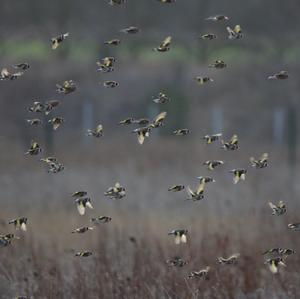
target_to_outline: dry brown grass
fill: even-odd
[[[91,147],[74,149],[74,145],[64,144],[64,153],[55,148],[57,155],[66,165],[66,170],[56,175],[48,175],[35,158],[23,159],[21,147],[11,146],[15,151],[5,152],[2,156],[1,184],[2,196],[0,216],[2,220],[1,233],[13,232],[12,228],[5,223],[12,218],[26,215],[29,219],[28,232],[19,234],[22,239],[14,241],[12,246],[0,249],[0,298],[11,298],[17,295],[24,295],[35,298],[224,298],[299,298],[300,294],[298,269],[300,244],[297,232],[287,231],[287,223],[300,221],[297,212],[299,205],[296,198],[299,189],[290,182],[289,169],[284,161],[276,163],[285,154],[263,146],[250,150],[244,145],[243,151],[232,153],[222,152],[218,148],[208,149],[199,142],[178,143],[176,139],[166,141],[159,145],[154,139],[143,147],[112,142],[95,144]],[[213,174],[218,182],[208,186],[206,199],[197,203],[187,202],[185,193],[168,193],[166,188],[175,183],[196,185],[195,176],[208,174],[201,163],[208,158],[223,158],[227,163]],[[270,151],[271,167],[261,171],[249,170],[248,181],[234,186],[226,170],[239,166],[246,166],[249,155],[259,154],[263,151]],[[287,267],[277,275],[272,275],[263,263],[262,251],[277,246],[296,249],[296,254],[287,259]],[[87,189],[91,195],[95,209],[87,211],[87,216],[79,217],[70,193],[78,189]],[[76,235],[69,233],[75,228],[89,223],[89,218],[95,215],[107,215],[113,218],[111,223],[101,225],[95,230],[82,235]],[[127,189],[127,197],[122,201],[112,202],[104,198],[102,193],[116,181],[120,181]],[[167,234],[173,228],[185,228],[190,231],[187,245],[176,246]],[[266,204],[269,200],[277,201],[282,198],[287,204],[288,213],[280,218],[272,216]],[[193,270],[198,270],[208,265],[212,268],[209,280],[188,280],[187,275]],[[242,253],[238,265],[226,266],[217,265],[217,256],[226,256],[236,252]],[[182,268],[171,268],[165,263],[166,259],[178,255],[190,262]],[[90,250],[95,254],[87,258],[75,258],[72,250]],[[129,241],[134,235],[136,242]]]

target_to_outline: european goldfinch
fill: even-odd
[[[61,125],[61,124],[65,122],[65,119],[62,117],[55,117],[53,118],[49,120],[48,119],[48,123],[50,123],[52,125],[53,129],[53,130],[57,130]]]
[[[58,36],[51,38],[52,48],[53,50],[57,49],[61,42],[62,43],[69,35],[69,33],[65,33],[63,34],[62,34]]]
[[[238,137],[236,134],[234,134],[231,139],[227,142],[226,142],[222,140],[222,149],[230,150],[234,151],[232,150],[237,150],[239,148],[239,144]]]
[[[237,253],[232,255],[227,258],[220,257],[217,259],[218,263],[223,264],[228,264],[226,265],[232,264],[236,264],[240,255],[241,254]]]
[[[71,232],[72,233],[77,233],[81,234],[86,232],[90,230],[91,230],[95,229],[93,227],[89,227],[83,226],[85,227],[81,227],[76,229]]]
[[[120,32],[127,34],[135,34],[140,32],[140,29],[138,27],[134,26],[131,26],[120,30]]]
[[[170,50],[171,40],[172,42],[172,38],[173,37],[169,36],[165,38],[161,44],[157,47],[152,50],[156,51],[161,52],[166,52]]]
[[[38,155],[42,150],[38,143],[34,141],[31,141],[31,144],[29,150],[24,154],[27,155]]]
[[[212,34],[208,33],[210,34],[205,34],[201,35],[201,37],[199,38],[206,40],[212,40],[217,38],[217,35],[216,34]]]
[[[213,82],[214,80],[212,78],[206,77],[197,76],[196,78],[195,76],[195,79],[199,85],[202,85],[209,82]]]
[[[89,198],[77,198],[75,201],[75,202],[77,205],[77,209],[80,215],[84,215],[85,213],[86,207],[87,207],[91,209],[93,209],[93,207],[91,203],[91,199]]]
[[[103,127],[100,123],[94,130],[90,129],[87,130],[87,136],[91,136],[94,137],[99,138],[103,136]]]
[[[187,264],[189,263],[181,258],[181,257],[176,256],[173,258],[167,259],[166,262],[169,266],[178,267],[182,267]]]
[[[181,191],[186,187],[183,185],[175,185],[170,187],[169,186],[168,191],[177,192]]]
[[[267,260],[267,261],[264,263],[268,265],[269,269],[273,274],[277,274],[279,270],[279,266],[287,267],[286,266],[286,264],[284,263],[282,258],[278,257],[276,258],[272,258]]]
[[[222,69],[227,67],[227,65],[224,61],[220,60],[216,60],[216,61],[208,66],[211,68]]]
[[[68,80],[64,81],[60,86],[60,84],[56,84],[57,90],[58,93],[69,94],[73,92],[77,89],[75,82],[72,80]]]
[[[191,132],[190,131],[189,129],[176,129],[178,130],[174,130],[173,133],[174,135],[181,136],[187,135]]]
[[[120,183],[117,182],[113,187],[108,188],[108,190],[103,194],[106,196],[110,197],[112,199],[121,199],[126,196],[126,192],[125,187],[121,186]]]
[[[199,271],[192,271],[188,276],[189,279],[198,278],[203,278],[207,280],[208,279],[208,275],[210,270],[210,268],[208,265],[207,267]]]
[[[211,161],[209,160],[205,162],[204,161],[203,165],[206,165],[208,170],[212,171],[213,170],[217,167],[224,164],[224,161],[220,160],[213,160]]]
[[[241,180],[245,181],[244,180],[246,179],[246,175],[247,171],[246,169],[234,169],[229,171],[231,173],[233,173],[233,180],[234,184],[236,184]]]
[[[112,219],[111,217],[107,216],[100,216],[96,218],[91,218],[91,222],[94,224],[96,224],[96,225],[110,222]]]
[[[270,202],[268,203],[270,207],[272,210],[272,215],[280,216],[281,215],[285,214],[287,210],[286,207],[286,206],[283,201],[279,201],[279,203],[277,205],[272,203],[273,202]]]
[[[28,219],[25,217],[21,217],[23,218],[14,219],[9,221],[8,223],[10,224],[14,224],[16,230],[20,229],[24,231],[28,230],[27,229],[27,223]]]
[[[141,127],[143,128],[138,128],[132,131],[132,133],[137,133],[138,135],[138,142],[141,146],[143,144],[146,137],[148,138],[150,136],[150,132],[151,128],[149,127]]]
[[[210,144],[218,140],[223,136],[221,135],[223,134],[219,133],[218,134],[206,135],[202,138],[206,141],[206,144]]]
[[[242,31],[240,25],[236,25],[232,30],[229,26],[227,27],[226,28],[229,35],[228,34],[228,39],[232,40],[235,39],[241,39],[243,36]]]
[[[188,231],[185,229],[175,229],[168,233],[168,235],[174,235],[175,239],[174,238],[175,244],[186,243],[187,243],[187,235]]]
[[[216,22],[221,21],[225,21],[229,20],[229,17],[228,17],[224,15],[213,15],[215,16],[211,16],[205,19],[205,20],[210,21],[214,21]]]
[[[289,75],[287,71],[280,71],[280,72],[273,74],[275,75],[271,75],[267,78],[270,80],[274,79],[281,80],[288,79]]]
[[[253,157],[250,158],[250,162],[252,167],[254,167],[258,169],[260,169],[264,168],[268,166],[268,153],[263,153],[261,157],[258,159],[257,160]]]
[[[153,97],[153,102],[159,104],[164,104],[170,102],[171,99],[164,93],[163,92],[159,92],[159,93],[157,97]]]

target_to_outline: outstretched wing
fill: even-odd
[[[203,193],[204,192],[204,188],[205,184],[204,180],[201,180],[199,185],[196,191],[197,196],[198,195]]]
[[[167,112],[162,112],[156,116],[154,120],[154,124],[158,124],[162,122],[165,118],[167,116]]]
[[[261,161],[265,161],[268,160],[268,153],[263,153],[260,158]]]
[[[138,134],[138,141],[141,146],[144,142],[145,138],[145,136],[142,131],[139,131]]]
[[[237,144],[238,142],[238,137],[235,133],[235,136],[234,134],[230,140],[230,144]]]
[[[167,37],[163,40],[163,41],[160,46],[161,48],[165,48],[169,46],[170,46],[172,39],[172,38],[173,37],[169,36]]]
[[[100,123],[96,128],[96,132],[98,133],[102,133],[103,129],[103,127]]]
[[[78,203],[80,204],[77,204],[77,208],[80,215],[84,215],[85,213],[85,208],[83,204],[82,203]]]

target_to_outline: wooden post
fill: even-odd
[[[291,193],[290,196],[293,197],[295,196],[295,191],[294,189],[296,181],[295,179],[297,160],[297,115],[295,107],[291,104],[288,108],[287,134],[288,158],[287,156],[288,165],[289,177],[288,177],[290,193]]]
[[[288,161],[289,167],[295,169],[296,162],[297,158],[297,120],[296,109],[292,106],[294,105],[290,105],[288,109],[288,119],[287,126],[288,130],[287,135],[288,155]]]
[[[275,143],[275,145],[282,145],[284,141],[285,120],[285,117],[286,113],[284,108],[282,107],[277,107],[273,112],[273,139]]]
[[[214,105],[212,109],[212,132],[213,134],[222,132],[223,128],[223,114],[222,107],[219,105]]]

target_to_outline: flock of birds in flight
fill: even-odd
[[[136,119],[130,117],[119,122],[119,125],[138,125],[132,132],[137,134],[138,142],[141,146],[152,130],[162,127],[167,116],[167,112],[160,112],[152,121],[146,118]],[[269,267],[270,271],[275,274],[279,272],[279,266],[286,266],[285,261],[288,256],[295,253],[294,249],[272,248],[263,253],[266,258],[265,262]],[[171,186],[167,191],[174,192],[179,192],[186,189],[188,196],[187,200],[198,201],[204,199],[205,184],[215,182],[213,177],[197,177],[199,184],[194,190],[190,186],[178,185]],[[222,140],[222,133],[204,136],[203,140],[208,145],[219,142],[223,150],[234,151],[239,149],[239,140],[236,134],[228,141]],[[86,214],[86,208],[93,209],[93,205],[86,191],[77,191],[72,194],[80,216]],[[15,80],[23,75],[31,67],[27,62],[13,65],[17,72],[11,72],[6,68],[2,68],[0,80]],[[36,114],[43,113],[47,116],[61,103],[57,100],[52,100],[44,103],[35,101],[28,111]],[[48,168],[48,172],[57,173],[64,170],[64,165],[55,157],[46,157],[40,159]],[[120,200],[126,196],[126,189],[117,182],[113,187],[108,188],[104,195],[115,200]],[[113,57],[103,57],[97,64],[99,72],[106,73],[113,72],[117,60]],[[76,91],[77,86],[74,81],[68,80],[61,84],[57,84],[57,92],[66,95]],[[175,244],[187,243],[188,230],[184,229],[175,229],[168,234],[174,236]],[[257,159],[250,157],[250,165],[257,169],[262,169],[268,166],[268,154],[264,153]],[[228,39],[233,40],[244,38],[240,25],[237,25],[232,29],[227,25]],[[281,201],[276,204],[268,202],[274,216],[280,216],[286,213],[286,205]],[[234,184],[246,179],[247,169],[233,169],[229,171],[233,176]],[[10,220],[8,223],[14,225],[15,229],[25,231],[27,230],[27,217]],[[168,36],[152,51],[167,52],[171,47],[172,37]],[[6,247],[11,245],[13,239],[20,239],[14,234],[0,235],[0,247]],[[69,37],[69,33],[65,33],[51,39],[52,49],[56,49]],[[37,141],[32,141],[29,150],[24,154],[34,156],[41,154],[42,150]],[[217,261],[221,264],[235,264],[241,255],[237,253],[225,258],[219,257]],[[103,134],[103,127],[100,123],[96,128],[87,130],[87,135],[99,139]],[[157,104],[165,104],[171,101],[170,97],[161,91],[152,101]],[[191,272],[188,278],[202,277],[207,279],[210,268],[209,266],[201,270]],[[167,260],[167,265],[181,267],[188,263],[178,256]],[[113,218],[106,216],[100,216],[95,218],[91,218],[91,222],[94,226],[110,222]],[[48,120],[56,131],[65,121],[63,117],[53,117]],[[202,163],[211,171],[225,163],[220,160],[213,160]],[[268,77],[268,79],[282,80],[289,78],[288,71],[281,71]],[[220,23],[230,20],[226,15],[214,15],[205,20]],[[208,66],[219,70],[226,68],[227,64],[221,60],[217,60]],[[131,26],[120,31],[126,34],[136,34],[140,32],[139,27]],[[84,226],[75,229],[72,233],[82,234],[94,229],[94,227]],[[214,81],[209,77],[198,76],[194,79],[201,85]],[[35,126],[43,125],[39,118],[26,119],[28,124]],[[179,136],[190,134],[189,129],[177,129],[172,133]],[[103,86],[109,88],[116,88],[119,84],[115,81],[104,81]],[[74,254],[78,257],[88,257],[94,253],[87,251],[79,251]],[[205,40],[212,40],[217,38],[216,34],[208,33],[200,37]],[[105,42],[106,45],[117,46],[122,42],[118,39],[113,39]],[[118,5],[125,4],[127,0],[110,0],[109,5]],[[290,230],[300,230],[300,223],[287,224]],[[173,3],[177,0],[156,0],[162,3]],[[17,297],[21,299],[26,297]]]

